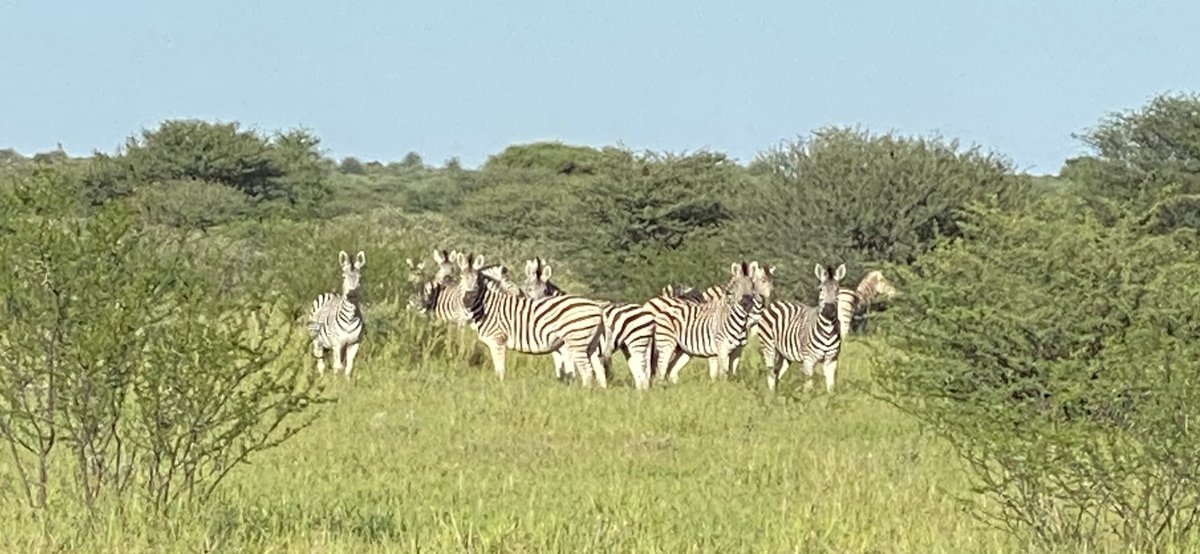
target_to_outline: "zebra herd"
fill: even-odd
[[[472,327],[489,352],[498,379],[505,377],[507,350],[552,356],[556,378],[572,381],[577,375],[584,386],[607,386],[613,354],[620,349],[628,363],[636,389],[648,389],[654,376],[673,384],[679,381],[679,372],[691,357],[708,359],[710,379],[737,374],[742,353],[752,332],[758,332],[770,390],[774,390],[792,362],[802,363],[806,391],[811,389],[815,365],[822,364],[826,391],[833,392],[839,355],[855,312],[875,299],[892,297],[897,291],[878,270],[868,273],[854,290],[839,286],[846,273],[844,263],[835,268],[817,264],[814,274],[821,285],[816,306],[772,298],[775,267],[744,261],[731,263],[729,281],[704,290],[668,284],[658,295],[642,304],[594,300],[564,291],[551,281],[552,268],[541,257],[525,261],[523,283],[515,283],[505,265],[487,265],[482,255],[434,249],[435,275],[426,281],[419,275],[425,266],[406,259],[414,292],[407,306],[434,320]],[[334,372],[351,376],[354,358],[364,334],[364,321],[358,293],[366,255],[360,250],[352,261],[344,250],[338,254],[343,276],[341,293],[322,293],[311,305],[309,327],[318,373],[325,373],[324,353],[331,352]]]

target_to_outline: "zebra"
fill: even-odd
[[[750,311],[748,322],[748,331],[745,338],[739,341],[738,345],[742,348],[747,344],[750,337],[755,332],[764,304],[769,301],[773,293],[773,280],[776,269],[773,265],[760,267],[760,271],[752,278],[756,288],[755,304]],[[721,285],[714,285],[702,290],[686,285],[668,285],[662,291],[661,296],[671,297],[699,305],[718,300],[725,296],[725,288]],[[740,365],[741,358],[739,354],[731,359],[729,371],[736,376]],[[717,357],[708,357],[710,374],[718,373],[719,369]]]
[[[758,262],[732,262],[730,269],[731,279],[723,287],[723,291],[703,303],[662,295],[651,299],[643,306],[655,315],[654,351],[655,355],[655,373],[673,383],[678,383],[678,373],[692,356],[717,359],[709,362],[710,379],[727,376],[731,367],[736,367],[748,337],[751,314],[762,302],[762,297],[770,295],[772,272],[760,267]]]
[[[606,375],[610,375],[612,355],[617,348],[621,349],[627,360],[636,388],[642,390],[649,388],[651,369],[650,365],[654,334],[654,315],[639,304],[623,303],[607,303],[603,305],[601,323],[593,344],[588,346],[592,350],[599,349],[600,356]],[[551,267],[540,257],[526,262],[526,281],[522,288],[526,296],[534,300],[561,295],[565,292],[550,281]],[[556,376],[560,377],[571,372],[560,355],[556,353]]]
[[[322,293],[313,301],[310,313],[308,327],[312,342],[312,353],[316,360],[317,373],[323,376],[325,369],[325,351],[331,351],[332,363],[335,374],[344,370],[344,375],[349,379],[353,369],[353,363],[365,332],[365,323],[360,303],[361,273],[366,261],[364,251],[358,251],[352,263],[346,251],[339,251],[339,263],[342,269],[342,284],[341,293]]]
[[[450,251],[433,249],[433,257],[438,269],[432,279],[419,284],[419,290],[409,299],[408,307],[430,317],[436,321],[450,322],[460,327],[467,325],[470,321],[469,313],[463,309],[459,296],[458,283],[454,278],[454,272],[457,268],[456,261],[461,254],[455,250]],[[508,269],[499,263],[481,269],[480,272],[494,280],[505,293],[515,295],[521,292],[519,286],[510,279]],[[410,260],[409,267],[415,267]]]
[[[821,283],[818,304],[814,307],[796,302],[772,302],[767,306],[762,315],[760,338],[763,359],[767,367],[768,388],[774,392],[779,381],[787,371],[789,362],[801,361],[806,378],[804,388],[807,393],[812,387],[813,368],[818,361],[822,362],[827,393],[833,391],[842,340],[838,301],[839,283],[846,271],[844,263],[835,269],[817,264],[814,273]]]
[[[488,347],[497,376],[502,381],[505,375],[505,357],[508,349],[531,354],[548,354],[560,349],[581,374],[583,386],[590,386],[594,377],[600,387],[607,387],[607,377],[599,360],[588,348],[601,321],[602,303],[574,295],[560,295],[535,301],[523,295],[506,294],[493,278],[483,273],[484,257],[461,253],[457,258],[460,271],[458,290],[462,306],[467,310],[480,341]]]
[[[876,298],[885,299],[893,297],[897,292],[896,288],[885,278],[881,271],[875,270],[866,274],[855,289],[841,288],[838,293],[838,315],[842,337],[849,337],[853,318],[861,311],[865,312]]]

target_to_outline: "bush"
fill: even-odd
[[[92,515],[104,500],[123,505],[136,495],[159,511],[208,498],[225,477],[256,453],[288,439],[311,421],[310,406],[323,402],[279,297],[266,282],[255,281],[252,294],[238,294],[255,275],[219,269],[226,253],[169,233],[152,233],[140,227],[132,211],[123,202],[109,202],[86,217],[75,205],[81,194],[74,180],[58,171],[40,170],[0,191],[0,220],[8,225],[0,237],[0,256],[7,264],[0,276],[0,318],[7,323],[0,330],[0,439],[7,443],[25,495],[35,513],[45,514],[55,509],[50,491],[58,488],[87,507]],[[74,479],[62,480],[49,467],[69,467]]]
[[[346,157],[341,160],[338,170],[343,174],[358,175],[362,175],[366,174],[366,168],[361,161],[354,157]]]
[[[166,225],[183,229],[195,229],[204,230],[245,217],[250,213],[249,201],[243,193],[221,184],[195,180],[183,180],[146,185],[137,193],[138,205],[146,221],[153,224]]]
[[[987,209],[961,227],[963,235],[919,259],[899,284],[904,293],[884,316],[903,355],[889,361],[879,378],[891,401],[949,440],[970,469],[978,489],[992,501],[979,515],[1045,546],[1094,547],[1115,540],[1125,548],[1155,551],[1193,539],[1200,505],[1200,442],[1191,427],[1200,410],[1198,359],[1200,355],[1200,259],[1172,237],[1145,237],[1129,226],[1111,226],[1059,206],[1015,216]]]
[[[566,145],[559,142],[537,142],[528,144],[508,146],[503,152],[489,157],[482,168],[486,171],[525,170],[531,169],[566,175],[588,175],[606,173],[616,166],[628,165],[633,162],[633,156],[627,151],[610,147],[599,149],[583,146]]]
[[[738,207],[736,236],[757,257],[803,268],[818,263],[846,262],[853,276],[867,263],[911,264],[941,239],[959,235],[961,213],[971,203],[984,201],[1007,207],[1020,207],[1027,197],[1028,179],[1014,174],[1009,162],[976,149],[960,150],[956,143],[933,138],[906,138],[889,134],[873,135],[856,129],[828,128],[815,131],[810,138],[788,143],[760,155],[752,165],[752,172],[763,177],[755,183],[755,193],[743,195]],[[784,291],[793,286],[785,274]]]
[[[1180,228],[1200,229],[1200,223],[1190,209],[1200,200],[1200,96],[1190,94],[1157,96],[1140,109],[1111,115],[1078,137],[1093,149],[1094,155],[1068,160],[1061,173],[1084,186],[1082,192],[1100,212],[1111,218],[1130,213],[1157,232],[1168,232]]]

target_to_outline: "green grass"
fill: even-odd
[[[585,390],[555,382],[548,357],[510,356],[509,379],[499,383],[488,366],[405,368],[399,353],[412,345],[363,346],[354,382],[331,382],[330,393],[337,398],[315,425],[290,442],[257,458],[230,477],[218,500],[199,511],[150,526],[135,516],[81,533],[68,517],[58,519],[51,541],[71,552],[672,552],[990,552],[1018,550],[1006,536],[978,524],[953,498],[964,490],[963,476],[948,449],[887,405],[869,398],[869,343],[859,338],[849,347],[839,395],[767,394],[754,354],[743,365],[743,374],[731,382],[710,383],[704,364],[694,361],[682,372],[682,385],[639,393],[631,389],[622,358],[615,362],[616,386],[607,390]],[[0,522],[0,550],[8,552],[46,551],[38,524],[14,516]],[[3,513],[18,514],[14,496],[7,494]],[[786,385],[798,386],[797,374],[789,373]],[[0,461],[0,477],[10,477]]]

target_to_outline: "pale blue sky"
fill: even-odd
[[[719,149],[746,163],[764,148],[827,124],[861,124],[872,130],[919,134],[936,132],[1003,153],[1024,170],[1051,174],[1083,147],[1071,137],[1111,111],[1134,108],[1163,91],[1200,91],[1200,2],[911,1],[863,2],[597,2],[537,1],[470,4],[450,1],[266,2],[216,0],[189,3],[158,1],[93,2],[41,0],[0,0],[0,145],[27,154],[52,149],[58,141],[73,155],[114,150],[128,135],[172,116],[237,121],[263,131],[302,126],[317,132],[330,155],[396,161],[411,149],[437,165],[454,154],[471,167],[512,143],[549,139],[592,145],[623,143],[629,147],[673,150]]]

